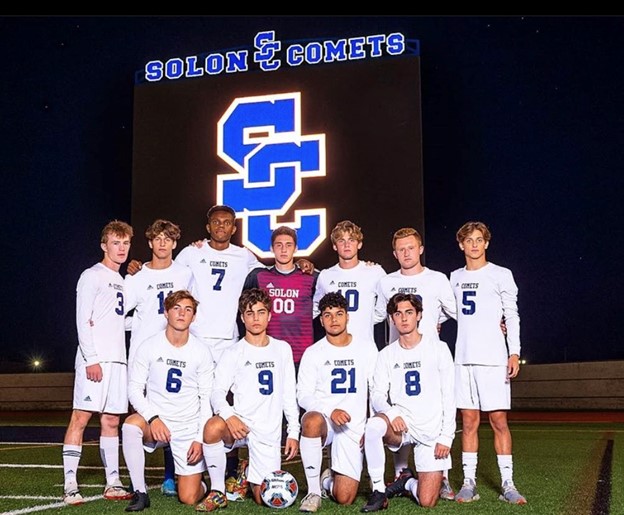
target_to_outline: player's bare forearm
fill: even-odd
[[[516,354],[512,354],[508,359],[508,377],[511,379],[515,378],[518,374],[520,369],[519,356]]]
[[[203,451],[201,442],[194,441],[191,445],[187,453],[187,463],[190,465],[194,465],[200,461],[203,457]]]
[[[169,429],[163,421],[156,417],[150,424],[150,430],[153,438],[157,441],[166,443],[170,442],[171,435]]]
[[[86,376],[88,380],[95,382],[101,382],[103,377],[102,369],[99,363],[95,363],[97,364],[90,365],[86,367]]]
[[[142,266],[142,261],[132,259],[128,264],[127,269],[127,273],[132,276],[136,274],[137,272],[141,270]]]
[[[337,426],[341,426],[347,423],[351,420],[349,413],[341,409],[334,409],[331,414],[330,418]]]
[[[296,261],[297,268],[298,266],[302,272],[308,274],[312,274],[314,270],[314,264],[309,260],[305,258],[301,258]]]
[[[249,432],[249,428],[235,415],[233,415],[226,420],[226,424],[229,430],[233,437],[237,440],[245,438]]]
[[[291,460],[297,455],[299,447],[297,439],[287,438],[285,444],[285,460]]]
[[[403,417],[398,416],[391,422],[391,426],[392,430],[396,433],[403,433],[407,431],[407,426],[405,422],[402,418]]]
[[[448,457],[450,453],[450,447],[448,447],[440,443],[436,443],[436,445],[434,451],[434,455],[436,459],[444,459]]]

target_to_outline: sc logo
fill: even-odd
[[[277,218],[286,214],[302,193],[302,181],[309,177],[326,176],[326,159],[325,134],[301,135],[301,100],[299,92],[290,93],[240,98],[235,99],[218,122],[217,138],[217,153],[236,173],[218,174],[217,179],[217,203],[231,206],[242,220],[243,244],[260,257],[270,257],[270,237],[272,230],[283,224],[297,230],[298,242],[298,256],[308,256],[326,239],[326,208],[321,208],[294,210],[294,220],[290,222],[278,222]]]

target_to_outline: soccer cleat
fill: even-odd
[[[512,504],[522,505],[527,503],[526,498],[519,493],[514,484],[511,480],[506,480],[503,485],[503,492],[498,499]]]
[[[318,494],[312,493],[308,493],[303,499],[300,504],[299,512],[315,513],[321,506],[321,502],[322,502],[321,498]]]
[[[476,491],[476,485],[473,479],[464,479],[464,482],[459,492],[455,496],[455,500],[460,503],[466,503],[474,501],[481,499],[480,498]]]
[[[219,509],[227,507],[227,499],[225,494],[215,490],[211,490],[206,496],[206,497],[195,506],[195,511],[204,512],[210,512]]]
[[[441,486],[439,494],[440,499],[452,501],[455,500],[455,493],[452,488],[449,481],[447,477],[443,477]]]
[[[232,477],[226,479],[225,484],[227,501],[243,501],[247,495],[249,484],[247,480],[246,471],[248,464],[248,460],[241,460],[239,464],[238,470],[236,478]]]
[[[382,510],[387,509],[388,505],[388,498],[385,492],[373,491],[366,504],[362,507],[360,511],[365,513],[370,512],[374,512]]]
[[[326,479],[332,476],[332,472],[330,468],[325,468],[321,474],[320,478],[321,494],[321,498],[325,498],[326,499],[331,498],[331,492],[328,490],[323,487],[325,480]]]
[[[147,492],[139,492],[138,490],[134,492],[131,502],[125,509],[126,512],[131,512],[142,511],[146,508],[150,508],[150,500]]]
[[[72,487],[65,490],[64,493],[63,500],[65,504],[75,506],[79,505],[84,504],[85,501],[77,487]]]
[[[104,490],[103,497],[108,500],[128,500],[132,499],[134,494],[125,489],[122,484],[118,478],[111,484],[107,484]]]
[[[177,491],[175,481],[174,479],[170,478],[171,479],[167,479],[162,483],[161,488],[161,493],[165,496],[173,497],[177,496]]]
[[[408,480],[414,477],[414,474],[412,470],[408,468],[404,468],[399,474],[395,481],[386,486],[386,496],[390,498],[404,495],[406,492],[405,486]]]

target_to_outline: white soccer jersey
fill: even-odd
[[[153,269],[145,266],[135,275],[127,274],[124,280],[124,292],[126,300],[126,312],[135,309],[132,319],[129,361],[130,363],[140,343],[149,337],[165,329],[167,324],[165,316],[164,300],[172,292],[184,289],[190,289],[192,274],[190,269],[172,261],[170,266],[164,269]]]
[[[404,275],[398,270],[387,275],[379,281],[377,289],[377,301],[375,311],[375,322],[380,322],[387,318],[387,305],[390,298],[397,293],[413,294],[420,298],[423,306],[423,314],[417,330],[423,334],[429,333],[437,337],[438,333],[437,326],[450,317],[456,318],[456,303],[454,294],[449,281],[445,274],[425,267],[423,271],[414,275]],[[388,319],[389,327],[389,342],[396,340],[399,335],[392,321]]]
[[[237,336],[236,318],[238,314],[238,302],[247,274],[255,268],[263,266],[248,249],[231,244],[224,250],[214,250],[205,239],[203,246],[199,248],[192,246],[188,246],[181,251],[176,258],[176,262],[191,269],[193,275],[192,288],[192,293],[199,302],[197,317],[191,328],[193,333],[203,338],[232,339]]]
[[[341,409],[347,412],[351,418],[350,422],[339,428],[353,440],[359,442],[363,434],[368,413],[369,393],[371,389],[377,354],[376,348],[363,347],[352,341],[349,345],[341,347],[332,344],[325,338],[323,338],[304,351],[300,364],[297,380],[297,398],[300,407],[307,411],[316,411],[330,417],[334,409]]]
[[[76,359],[76,364],[83,364],[87,366],[103,362],[113,362],[126,363],[124,294],[123,279],[119,273],[110,269],[100,262],[82,272],[77,285],[76,318],[79,344]]]
[[[278,445],[281,440],[283,416],[286,416],[288,438],[299,439],[299,409],[296,399],[296,384],[294,363],[290,345],[285,341],[269,337],[268,345],[261,347],[253,346],[243,338],[222,355],[215,372],[215,381],[211,399],[214,412],[225,420],[236,414],[250,429],[252,438],[264,443]],[[229,389],[233,393],[234,405],[230,406],[226,399]]]
[[[387,415],[390,421],[400,414],[408,426],[410,435],[426,445],[442,444],[450,447],[454,437],[456,425],[456,408],[454,392],[454,366],[452,356],[446,343],[430,335],[423,335],[421,342],[412,349],[404,349],[396,340],[379,352],[375,372],[372,398],[373,410]]]
[[[520,355],[520,323],[517,302],[518,289],[510,270],[492,263],[488,263],[478,270],[468,270],[464,267],[453,271],[450,277],[451,283],[457,302],[458,311],[457,315],[458,327],[455,351],[455,363],[460,364],[494,365],[507,366],[509,355],[514,354]],[[507,329],[507,339],[502,332],[500,323],[503,316]]]
[[[157,414],[165,424],[191,424],[197,428],[197,441],[203,442],[203,428],[205,423],[212,414],[210,399],[214,375],[213,359],[209,349],[197,338],[190,334],[186,345],[178,347],[171,344],[163,330],[141,343],[136,351],[130,374],[128,388],[129,401],[138,413],[147,421]]]
[[[345,297],[348,303],[348,330],[356,342],[370,342],[375,346],[373,328],[377,286],[378,281],[387,274],[380,265],[368,265],[360,261],[356,266],[350,269],[340,268],[338,264],[320,272],[317,282],[314,298],[313,317],[319,316],[318,302],[326,293],[338,291]]]

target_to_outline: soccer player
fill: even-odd
[[[72,414],[64,439],[63,449],[64,489],[64,503],[71,505],[83,504],[84,500],[78,488],[77,471],[81,455],[84,430],[94,412],[99,414],[101,433],[99,444],[106,477],[104,498],[112,500],[130,499],[132,495],[123,486],[119,477],[119,438],[118,433],[120,416],[128,411],[123,279],[119,273],[120,267],[127,259],[133,232],[132,227],[124,222],[115,220],[108,223],[101,232],[102,261],[82,272],[77,285],[76,318],[79,344],[76,355]]]
[[[263,289],[248,289],[240,295],[239,310],[246,329],[245,336],[223,355],[216,369],[211,401],[215,414],[205,425],[203,451],[211,482],[211,491],[196,507],[196,511],[213,511],[227,506],[224,476],[226,461],[225,451],[247,445],[249,452],[249,465],[247,471],[243,470],[239,478],[239,486],[245,490],[250,484],[256,504],[261,504],[260,485],[267,473],[281,469],[281,458],[282,420],[285,415],[287,422],[287,436],[285,444],[285,460],[291,460],[298,452],[299,422],[299,409],[296,399],[295,369],[290,344],[267,335],[267,328],[271,315],[271,299]],[[233,406],[229,404],[226,398],[229,391],[233,392]]]
[[[375,322],[381,322],[388,317],[387,310],[388,300],[396,293],[413,293],[421,300],[423,307],[422,318],[418,325],[418,331],[424,334],[430,334],[437,337],[439,325],[450,318],[456,318],[456,303],[454,294],[449,281],[445,274],[430,269],[422,265],[421,259],[424,249],[422,238],[416,229],[407,227],[399,229],[394,233],[392,241],[393,254],[399,263],[400,269],[388,274],[379,281],[377,288],[377,299],[375,313]],[[409,446],[403,446],[394,456],[395,477],[408,466]],[[453,500],[455,495],[445,471],[439,497],[446,500]],[[388,332],[389,336],[388,342],[392,342],[398,338],[397,328],[390,319]]]
[[[421,300],[415,295],[410,293],[397,293],[389,299],[387,311],[399,334],[399,338],[379,352],[375,371],[372,404],[375,415],[367,421],[365,433],[365,453],[373,491],[362,512],[372,512],[387,508],[388,498],[409,492],[420,506],[431,507],[436,506],[442,481],[443,471],[451,469],[451,458],[450,453],[456,426],[456,408],[454,396],[454,369],[453,360],[447,344],[433,334],[422,334],[417,330],[423,311]],[[385,461],[384,444],[394,451],[405,445],[414,445],[414,460],[417,476],[408,468],[404,469],[396,480],[386,487],[384,480]]]
[[[128,363],[132,363],[134,354],[141,343],[151,336],[163,330],[167,325],[164,304],[165,298],[174,291],[190,289],[192,274],[190,270],[173,261],[173,252],[181,235],[179,226],[167,220],[157,219],[145,230],[145,235],[152,253],[151,261],[144,264],[139,272],[133,275],[127,274],[124,280],[124,291],[126,299],[126,308],[128,312],[133,309],[131,336]]]
[[[512,440],[507,421],[507,412],[511,406],[510,380],[516,377],[519,371],[520,346],[520,325],[517,304],[518,289],[510,270],[487,261],[486,253],[492,234],[484,223],[471,221],[465,224],[457,231],[456,238],[465,258],[465,267],[452,271],[450,279],[458,305],[458,329],[455,350],[456,390],[457,405],[461,412],[462,424],[462,458],[464,482],[456,497],[457,502],[471,502],[479,499],[476,489],[476,473],[478,457],[478,433],[481,411],[488,413],[489,421],[494,433],[494,445],[502,483],[502,493],[500,499],[513,504],[526,504],[526,499],[517,491],[513,481]],[[500,329],[501,318],[506,325],[506,337]]]
[[[275,262],[273,266],[256,268],[247,277],[243,289],[260,288],[267,291],[272,301],[271,319],[268,325],[267,332],[273,337],[287,341],[292,347],[295,366],[297,368],[304,350],[314,342],[313,319],[313,298],[319,272],[305,273],[294,263],[294,255],[297,249],[297,234],[295,230],[286,226],[280,226],[273,231],[271,237],[271,249],[275,257]]]
[[[137,412],[128,417],[122,427],[124,456],[135,492],[132,501],[124,511],[141,511],[150,505],[145,479],[145,451],[152,452],[158,447],[168,446],[172,448],[178,480],[178,496],[181,503],[193,505],[205,495],[207,489],[202,482],[202,475],[205,470],[202,448],[203,427],[212,414],[210,403],[210,394],[213,381],[214,365],[209,349],[196,337],[190,334],[189,328],[196,315],[198,303],[187,290],[178,290],[168,295],[164,300],[164,316],[167,327],[144,341],[135,352],[133,365],[130,371],[128,391],[130,402]]]
[[[143,266],[139,272],[134,275],[127,274],[124,281],[124,291],[126,299],[126,312],[135,309],[133,313],[128,363],[131,371],[135,351],[143,341],[167,327],[167,319],[163,315],[165,311],[165,298],[174,291],[190,289],[192,274],[190,269],[173,261],[173,253],[181,234],[179,226],[167,220],[158,219],[147,228],[145,235],[152,253],[152,259]],[[174,462],[170,446],[163,447],[165,470],[161,490],[164,495],[171,496],[177,495],[175,479]]]
[[[338,263],[330,268],[321,271],[318,278],[314,299],[314,317],[319,315],[318,303],[327,292],[338,291],[346,298],[348,303],[349,321],[348,331],[359,345],[375,345],[373,326],[377,283],[386,273],[379,264],[369,265],[359,260],[358,253],[363,244],[363,235],[360,227],[350,221],[346,220],[338,223],[331,232],[331,238],[333,249],[338,253]]]
[[[368,409],[368,401],[377,354],[376,348],[368,345],[358,345],[347,331],[348,316],[346,299],[339,292],[329,292],[319,300],[320,320],[326,333],[325,337],[306,349],[301,360],[297,385],[297,396],[300,407],[306,410],[302,420],[302,435],[300,439],[300,449],[308,490],[300,505],[300,512],[316,512],[321,506],[322,490],[340,504],[351,505],[356,498],[363,466],[363,451],[361,445]],[[331,469],[324,470],[321,480],[322,449],[331,445]]]

